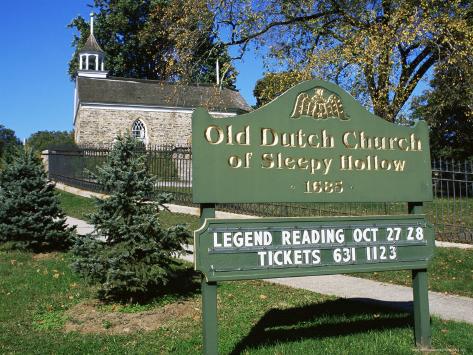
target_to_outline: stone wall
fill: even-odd
[[[147,111],[125,110],[100,109],[85,107],[80,107],[76,117],[75,130],[75,141],[79,144],[90,144],[94,145],[106,143],[112,143],[116,136],[131,130],[132,125],[135,120],[140,119],[144,124],[146,128],[147,144],[158,145],[170,144],[180,146],[189,145],[191,140],[191,113]]]

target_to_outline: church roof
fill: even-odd
[[[96,40],[94,35],[91,32],[84,46],[80,51],[83,52],[104,52]]]
[[[198,107],[204,107],[210,111],[225,112],[243,113],[251,111],[251,108],[242,97],[239,92],[226,88],[220,89],[211,85],[188,85],[172,83],[154,80],[147,80],[111,77],[103,78],[77,77],[78,98],[81,103],[129,106],[151,106],[181,108],[192,109]]]

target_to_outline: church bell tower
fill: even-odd
[[[94,35],[94,15],[95,14],[91,13],[90,26],[90,34],[83,48],[79,52],[79,63],[78,76],[86,77],[101,78],[106,78],[108,73],[104,67],[104,52],[97,42]]]

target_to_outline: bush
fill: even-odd
[[[163,230],[159,222],[159,206],[170,201],[170,194],[161,194],[153,198],[153,187],[156,179],[147,173],[145,151],[138,149],[138,143],[128,135],[118,138],[104,165],[98,168],[96,176],[97,181],[110,196],[102,200],[96,199],[98,210],[90,217],[95,228],[94,233],[83,238],[78,238],[73,247],[75,258],[73,269],[89,280],[100,284],[99,297],[103,299],[127,300],[139,297],[151,289],[162,289],[172,276],[175,263],[174,256],[183,251],[182,245],[190,235],[182,225]]]
[[[36,251],[43,250],[58,250],[67,248],[71,243],[73,229],[66,226],[65,217],[59,206],[59,201],[54,191],[54,184],[49,182],[40,160],[29,150],[22,149],[18,153],[0,174],[0,242],[12,242],[16,247],[32,249]]]

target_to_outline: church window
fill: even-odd
[[[137,139],[144,143],[145,143],[146,137],[146,129],[143,122],[141,120],[137,120],[133,123],[132,128],[132,136]]]
[[[96,56],[90,55],[89,58],[89,67],[86,69],[91,70],[98,70],[98,67],[96,61]]]

